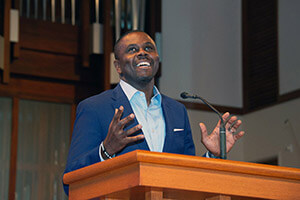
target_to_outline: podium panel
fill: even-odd
[[[135,199],[133,200],[145,199],[149,200],[170,199],[186,200],[201,199],[217,200],[242,199],[300,199],[300,169],[274,166],[242,162],[173,154],[153,152],[138,150],[114,158],[106,161],[82,168],[64,175],[64,182],[70,185],[69,190],[69,200],[86,199]]]

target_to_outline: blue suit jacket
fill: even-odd
[[[93,96],[83,101],[78,105],[77,110],[73,134],[66,166],[65,173],[93,164],[100,161],[99,154],[99,145],[106,137],[110,123],[114,115],[115,109],[120,107],[122,105],[124,109],[122,118],[127,116],[133,112],[130,104],[125,94],[119,84],[117,87],[112,90],[106,91],[98,95]],[[163,150],[165,152],[191,155],[195,155],[195,149],[192,137],[189,121],[185,107],[180,103],[162,94],[162,106],[166,127],[166,135]],[[117,153],[117,156],[125,153],[139,149],[146,150],[150,150],[145,139],[132,143],[126,146],[124,149]],[[125,129],[128,129],[138,124],[137,120],[135,118],[132,123],[128,125]],[[64,185],[66,193],[68,193],[68,186]],[[182,129],[182,131],[174,131],[174,129]],[[140,135],[141,132],[135,133]]]

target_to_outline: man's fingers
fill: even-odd
[[[120,120],[118,124],[119,128],[122,128],[128,123],[132,120],[133,120],[135,116],[132,112],[131,114],[124,118],[125,119]]]
[[[125,135],[128,136],[129,136],[138,131],[142,128],[142,125],[139,124],[137,125],[134,127],[133,127],[130,129],[126,131],[125,130]]]
[[[144,135],[142,134],[141,134],[140,135],[129,137],[126,138],[127,141],[126,142],[127,144],[138,141],[139,140],[144,139]]]
[[[244,131],[240,131],[238,134],[234,135],[234,139],[237,140],[241,138],[245,133]]]
[[[230,129],[232,126],[233,128],[233,126],[236,122],[237,121],[237,117],[232,115],[228,116],[228,117],[225,121],[225,125],[226,129]]]
[[[226,119],[224,123],[227,125],[228,124],[232,124],[235,120],[236,122],[237,117],[233,115],[229,115],[227,119]]]
[[[229,121],[233,116],[234,115],[230,115],[225,119],[227,120],[224,120],[224,122],[226,125]],[[224,117],[222,118],[224,119]],[[223,114],[223,116],[224,116],[224,115]]]
[[[227,119],[226,117],[225,126],[227,130],[232,132],[232,133],[236,132],[236,131],[242,123],[242,121],[237,119],[239,118],[236,117],[236,116],[228,115]],[[226,112],[223,116],[224,119],[226,116],[225,117]]]
[[[226,124],[226,120],[227,121],[229,116],[231,115],[229,114],[231,113],[227,112],[223,114],[222,117],[225,124]],[[216,126],[217,129],[220,125],[221,123],[221,120],[219,120]]]
[[[123,106],[120,106],[118,110],[118,108],[115,109],[115,113],[113,119],[113,123],[117,123],[120,119],[122,115],[124,108]]]
[[[233,116],[235,117],[233,119],[235,120],[231,120],[227,122],[225,126],[227,130],[228,128],[229,132],[231,129],[235,127],[236,123],[238,122],[237,117]]]
[[[230,133],[235,133],[239,127],[242,123],[242,121],[241,120],[237,120],[235,121],[228,127],[228,131],[232,132]]]
[[[236,128],[240,128],[239,127],[242,123],[242,121],[241,120],[237,120],[235,124],[234,123],[233,128],[238,129]]]
[[[224,113],[222,117],[225,122],[227,119],[230,115],[230,114],[231,113],[227,112],[225,113]]]
[[[200,123],[199,124],[202,135],[201,133],[201,140],[202,140],[207,137],[208,137],[207,129],[205,125],[206,124]]]

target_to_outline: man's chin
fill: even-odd
[[[121,79],[125,80],[125,81],[133,86],[137,86],[139,85],[141,87],[147,86],[149,84],[154,80],[154,76],[152,75],[148,75],[142,74],[144,75],[141,75],[133,77],[124,77]]]
[[[140,82],[146,84],[150,83],[152,81],[153,77],[154,76],[148,77],[150,76],[143,76],[145,77],[140,77],[138,78],[138,82]]]

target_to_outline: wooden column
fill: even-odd
[[[162,200],[163,198],[163,190],[160,188],[154,188],[150,187],[152,188],[146,189],[145,196],[145,200]]]
[[[15,198],[16,178],[17,159],[17,155],[18,135],[18,123],[19,103],[19,98],[14,97],[13,99],[12,116],[12,126],[11,139],[10,162],[9,181],[9,188],[8,199],[10,200],[14,200]]]
[[[162,4],[161,0],[151,0],[150,3],[150,14],[151,12],[150,19],[150,33],[149,31],[150,36],[154,39],[155,37],[155,33],[157,32],[161,32],[161,14]]]
[[[20,42],[16,43],[15,42],[13,49],[13,56],[14,58],[18,58],[20,54]],[[20,13],[20,0],[15,0],[14,6],[14,10],[15,9],[19,10]],[[19,34],[20,32],[20,23],[19,25]]]
[[[5,0],[4,3],[4,34],[3,32],[4,40],[4,62],[3,71],[3,75],[2,79],[3,83],[9,83],[10,77],[10,14],[11,4],[11,0]]]
[[[206,198],[206,200],[231,200],[231,197],[230,196],[222,195],[216,195],[218,196],[209,197],[211,198]]]
[[[111,54],[113,51],[113,40],[111,23],[111,14],[110,12],[112,8],[112,1],[110,0],[104,0],[103,3],[104,1],[103,7],[104,5],[104,33],[103,37],[104,45],[104,72],[103,89],[106,90],[111,88],[110,81],[110,59]]]
[[[89,62],[89,49],[90,31],[90,1],[81,1],[81,22],[82,22],[80,30],[80,42],[81,46],[80,51],[82,63],[83,68],[84,67],[89,67],[90,63]]]
[[[74,124],[76,117],[76,109],[77,107],[75,103],[72,103],[71,107],[71,111],[70,116],[71,114],[70,120],[71,118],[70,123],[70,142],[71,142],[73,130]]]

